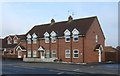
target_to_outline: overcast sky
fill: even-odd
[[[8,35],[20,34],[24,34],[30,30],[34,25],[39,24],[50,23],[50,21],[53,17],[54,18],[56,22],[63,21],[67,20],[68,16],[73,14],[73,17],[74,19],[86,17],[97,16],[101,25],[103,31],[106,38],[106,45],[112,46],[116,47],[118,44],[118,3],[116,2],[4,2],[6,3],[1,3],[0,10],[2,7],[1,13],[0,13],[2,16],[0,19],[0,20],[2,23],[2,35],[0,32],[0,36],[3,37],[7,36]]]

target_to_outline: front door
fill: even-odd
[[[45,55],[43,50],[41,53],[40,51],[41,55],[41,59],[42,59],[46,58],[44,57]]]
[[[20,49],[18,52],[18,58],[21,58],[22,57],[22,53]]]

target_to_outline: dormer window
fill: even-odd
[[[47,32],[44,33],[45,43],[49,43],[49,33]]]
[[[37,42],[37,35],[34,33],[32,36],[33,44],[36,44]]]
[[[7,43],[10,44],[12,44],[12,38],[9,36],[7,39]]]
[[[8,40],[8,44],[12,44],[12,40]]]
[[[18,44],[18,37],[15,35],[13,39],[13,43],[16,44]]]
[[[56,41],[56,34],[53,30],[51,33],[51,39],[52,41],[50,42],[55,43]]]
[[[70,42],[70,32],[67,28],[64,33],[65,37],[65,42]]]
[[[27,36],[27,43],[30,44],[31,44],[31,35],[29,33]]]
[[[73,37],[73,41],[76,41],[74,42],[79,41],[79,32],[76,28],[72,31]]]
[[[14,40],[14,44],[18,44],[18,41],[16,40]]]

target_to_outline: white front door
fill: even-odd
[[[18,58],[21,58],[22,57],[22,53],[20,49],[18,52]]]
[[[40,52],[41,54],[41,59],[42,59],[46,58],[43,56],[45,56],[44,52]]]
[[[98,53],[99,57],[99,62],[101,62],[101,56],[102,58],[101,54],[102,56],[101,51],[100,49]]]

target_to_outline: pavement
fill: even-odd
[[[3,61],[2,64],[2,72],[3,76],[38,76],[45,75],[43,76],[47,75],[45,76],[50,75],[63,75],[67,76],[65,75],[72,76],[91,76],[89,75],[94,76],[120,76],[117,74],[119,74],[118,70],[119,70],[118,66],[120,66],[120,64],[104,64],[106,63],[102,64],[75,64],[59,63],[27,63],[20,61]]]

